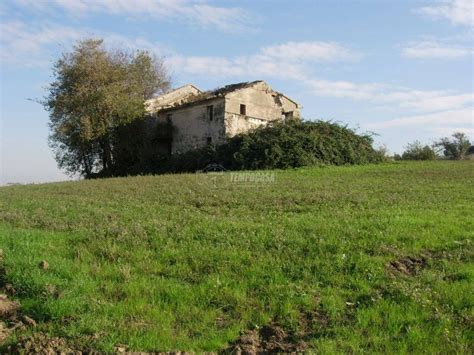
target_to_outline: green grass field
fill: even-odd
[[[130,350],[157,351],[185,350],[214,351],[225,349],[244,332],[273,324],[284,330],[288,340],[322,352],[382,352],[469,353],[473,351],[474,253],[474,162],[446,162],[399,163],[345,167],[308,168],[274,172],[276,180],[272,183],[244,186],[231,181],[229,172],[218,176],[189,174],[119,178],[0,188],[0,247],[3,251],[4,280],[17,290],[12,298],[21,302],[22,312],[37,320],[38,326],[14,333],[7,345],[35,331],[67,339],[74,346],[111,352],[117,344],[126,344]],[[50,263],[47,271],[37,267],[42,259]]]

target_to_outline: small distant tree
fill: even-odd
[[[377,152],[380,156],[381,161],[385,161],[385,162],[390,160],[391,158],[389,151],[386,145],[380,145],[376,150]]]
[[[471,146],[471,144],[466,134],[461,132],[456,132],[450,137],[445,137],[434,143],[433,146],[434,148],[439,150],[446,158],[454,160],[459,160],[463,159],[466,155]]]
[[[89,177],[97,173],[108,173],[114,170],[115,156],[114,151],[117,145],[116,134],[119,128],[145,117],[144,101],[158,92],[166,90],[169,86],[168,76],[161,60],[144,51],[132,53],[121,50],[106,50],[102,40],[89,39],[80,41],[74,46],[72,51],[64,54],[54,65],[53,70],[54,79],[49,88],[49,93],[42,103],[50,115],[50,133],[49,141],[59,166],[71,174],[79,174]]]
[[[405,150],[400,158],[403,160],[436,160],[437,156],[436,152],[431,147],[427,145],[423,146],[418,140],[414,142],[406,145]]]

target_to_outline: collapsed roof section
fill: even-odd
[[[145,103],[147,111],[151,113],[184,106],[192,105],[196,103],[225,96],[233,92],[258,85],[262,86],[271,91],[275,98],[284,97],[294,103],[298,108],[302,107],[300,105],[285,95],[271,89],[267,83],[261,80],[256,80],[258,81],[235,83],[213,90],[204,92],[197,88],[196,86],[189,84],[176,89],[152,99],[146,101]]]

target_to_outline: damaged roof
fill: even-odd
[[[161,107],[160,111],[164,111],[181,107],[185,107],[199,103],[205,101],[210,100],[221,97],[225,97],[227,94],[259,84],[265,84],[270,88],[266,82],[262,80],[258,80],[250,82],[244,82],[233,84],[227,85],[223,87],[213,90],[202,92],[195,94],[190,94],[181,100],[171,103],[165,107]],[[275,91],[271,89],[274,93],[274,94],[285,97],[299,107],[301,106],[290,98],[283,94]]]
[[[231,92],[246,88],[261,83],[265,83],[265,82],[261,80],[256,80],[258,81],[248,82],[244,82],[233,84],[227,85],[221,88],[216,89],[208,92],[210,94],[214,96],[215,97],[223,96]]]
[[[191,96],[198,95],[202,93],[200,89],[195,86],[191,84],[188,84],[169,91],[163,94],[148,100],[144,103],[146,107],[149,112],[155,112],[171,107],[175,107],[181,104],[188,102]]]

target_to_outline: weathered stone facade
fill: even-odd
[[[156,118],[157,123],[170,123],[173,128],[172,138],[167,149],[172,154],[181,153],[191,149],[202,147],[208,144],[221,144],[225,139],[275,121],[283,121],[287,119],[299,119],[299,105],[284,95],[273,90],[264,81],[255,81],[255,82],[230,85],[213,91],[203,92],[191,85],[187,85],[146,102],[147,109],[152,116]]]

